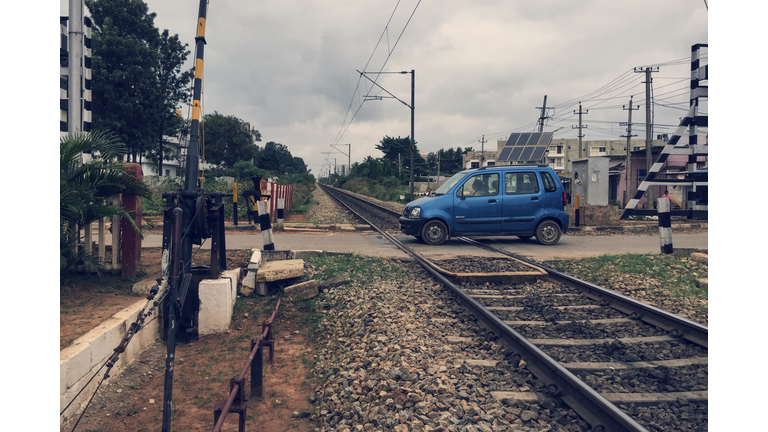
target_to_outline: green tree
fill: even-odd
[[[148,6],[142,0],[84,0],[93,18],[92,53],[93,93],[92,99],[94,128],[114,131],[122,142],[126,143],[134,159],[149,149],[156,136],[155,117],[157,110],[151,106],[156,103],[157,73],[159,33],[154,24],[155,13],[148,13]]]
[[[169,36],[169,30],[165,29],[160,36],[158,47],[157,76],[157,88],[155,93],[156,101],[151,108],[156,111],[154,117],[156,125],[155,137],[158,143],[150,153],[152,160],[157,160],[158,170],[158,175],[162,176],[162,166],[163,160],[170,157],[165,145],[164,136],[178,134],[186,124],[180,116],[176,114],[176,109],[189,96],[188,85],[195,73],[191,70],[182,72],[182,67],[188,56],[187,44],[181,44],[178,35]]]
[[[70,134],[61,138],[60,145],[60,267],[62,271],[79,262],[93,262],[87,249],[76,251],[77,234],[82,227],[101,218],[117,215],[127,217],[138,232],[138,228],[125,210],[118,206],[103,203],[107,199],[121,193],[132,193],[148,199],[151,195],[145,184],[123,173],[123,164],[116,160],[127,153],[125,146],[112,134],[96,130],[90,133]],[[89,161],[83,163],[83,155],[86,151],[91,153],[92,157]]]
[[[255,142],[256,137],[260,138],[258,131],[250,128],[247,123],[234,116],[226,116],[216,112],[205,115],[200,134],[203,138],[206,162],[223,165],[224,167],[231,168],[239,161],[252,161],[258,152]]]
[[[256,158],[256,165],[261,168],[277,174],[302,174],[307,173],[306,165],[302,158],[292,156],[286,145],[271,141],[266,143],[263,149],[260,149]]]

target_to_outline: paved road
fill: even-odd
[[[570,236],[564,235],[556,246],[541,246],[533,240],[523,241],[515,237],[476,237],[475,239],[492,246],[509,251],[523,257],[540,260],[575,258],[597,256],[605,254],[614,255],[628,253],[660,253],[660,241],[657,235]],[[289,233],[273,233],[273,241],[277,250],[322,250],[330,252],[343,252],[382,257],[408,257],[377,233],[366,232],[364,233],[313,233],[309,234]],[[435,259],[461,255],[488,256],[490,253],[456,240],[451,240],[440,246],[428,246],[412,237],[395,233],[395,237],[421,254]],[[240,249],[263,248],[261,233],[254,235],[227,235],[226,240],[227,249]],[[673,244],[675,248],[708,249],[708,234],[673,235]],[[161,247],[161,235],[151,235],[146,237],[142,243],[142,247]],[[203,245],[203,249],[210,249],[210,240]]]

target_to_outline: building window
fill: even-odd
[[[171,170],[167,169],[165,171],[165,176],[170,176],[170,171]]]
[[[641,148],[639,146],[635,146],[633,149],[633,151],[639,151]]]
[[[605,153],[606,151],[606,147],[599,147],[598,150],[598,152]]]
[[[479,162],[471,162],[471,167],[472,169],[479,168]]]
[[[557,154],[562,154],[562,146],[557,146]]]
[[[487,164],[487,166],[495,166],[495,161],[488,161]]]

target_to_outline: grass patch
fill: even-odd
[[[337,255],[319,255],[305,260],[314,267],[316,272],[312,277],[321,280],[332,278],[346,273],[353,280],[359,282],[364,281],[368,282],[379,279],[390,280],[398,280],[407,277],[402,272],[397,262],[353,254],[341,254]]]
[[[709,294],[706,288],[697,287],[697,279],[708,277],[708,265],[672,255],[644,254],[625,254],[612,256],[606,255],[581,259],[550,261],[545,264],[555,269],[602,286],[608,286],[628,276],[651,278],[654,283],[648,286],[648,291],[659,290],[668,291],[672,297],[691,297],[707,299]]]

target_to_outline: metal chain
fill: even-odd
[[[84,414],[104,381],[110,376],[109,373],[118,360],[121,353],[124,352],[134,335],[138,333],[142,328],[147,317],[151,316],[155,308],[160,305],[169,291],[168,284],[168,279],[165,278],[158,281],[160,284],[158,288],[160,295],[157,299],[153,301],[158,291],[151,290],[147,298],[148,302],[138,314],[136,320],[132,323],[121,341],[107,360],[96,372],[60,413],[60,417],[66,411],[104,367],[108,367],[98,384],[96,389],[89,400],[79,417],[72,430],[74,432]],[[152,301],[152,307],[146,308]]]

